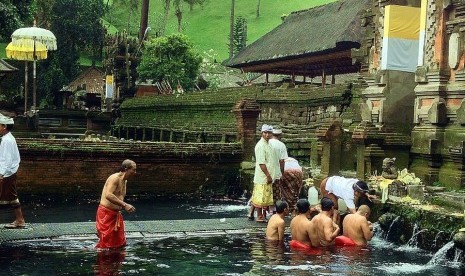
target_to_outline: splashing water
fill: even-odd
[[[445,263],[447,259],[447,254],[451,248],[452,249],[454,246],[454,242],[452,241],[450,241],[439,250],[434,255],[427,265],[437,265]]]
[[[390,234],[393,227],[401,218],[400,216],[399,216],[395,218],[392,222],[384,238],[387,240],[389,240]]]
[[[413,231],[412,236],[406,244],[406,246],[411,247],[418,247],[418,242],[419,242],[418,238],[420,234],[427,231],[427,229],[424,229],[420,230],[418,224],[415,224],[414,227]]]

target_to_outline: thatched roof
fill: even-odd
[[[253,72],[289,74],[293,72],[297,75],[318,76],[322,69],[321,64],[326,63],[326,69],[335,71],[328,74],[348,73],[360,67],[352,68],[351,49],[360,47],[363,38],[364,30],[361,16],[369,6],[372,0],[342,0],[305,10],[293,12],[277,27],[239,52],[236,56],[225,62],[227,66]]]
[[[0,73],[4,73],[11,72],[19,70],[13,66],[9,64],[5,61],[2,59],[0,59]]]
[[[60,90],[63,91],[67,91],[74,92],[82,90],[86,91],[86,93],[95,94],[99,95],[103,93],[104,89],[105,81],[105,73],[97,67],[90,67],[78,76],[78,77],[65,87]]]

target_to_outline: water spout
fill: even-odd
[[[438,241],[441,234],[445,234],[447,232],[441,231],[439,231],[436,235],[433,242],[432,248],[436,249],[438,246]]]
[[[447,259],[447,255],[450,249],[452,249],[454,246],[454,242],[452,241],[450,241],[435,253],[431,260],[429,261],[427,265],[438,265],[444,263]]]
[[[246,190],[244,190],[243,194],[242,194],[240,198],[239,196],[239,200],[244,201],[248,200],[247,199],[246,196],[248,191]]]
[[[386,235],[384,237],[385,240],[389,240],[389,239],[391,232],[391,231],[393,227],[401,218],[400,216],[397,216],[392,222],[387,232],[386,231]]]
[[[412,234],[412,236],[406,244],[409,247],[418,247],[418,236],[422,233],[427,231],[427,229],[425,229],[419,230],[419,225],[417,224],[415,224],[414,227]]]

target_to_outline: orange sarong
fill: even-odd
[[[99,205],[96,216],[96,225],[97,233],[99,238],[99,242],[97,243],[96,248],[116,248],[121,247],[126,245],[126,240],[124,228],[124,223],[122,215],[120,211],[113,210],[106,207],[102,205]]]

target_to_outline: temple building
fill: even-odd
[[[364,178],[381,166],[380,160],[385,157],[397,157],[398,167],[408,167],[428,184],[439,183],[454,188],[461,188],[465,183],[465,154],[463,149],[465,144],[465,70],[465,53],[463,49],[465,22],[465,2],[457,0],[446,1],[426,0],[342,0],[306,10],[294,12],[284,18],[282,24],[245,48],[226,62],[228,66],[250,72],[269,74],[285,74],[290,76],[290,88],[299,85],[295,78],[300,75],[304,83],[314,83],[315,78],[320,79],[320,94],[328,93],[326,86],[336,83],[336,79],[350,73],[356,73],[356,81],[362,82],[364,87],[359,94],[352,93],[352,97],[361,99],[356,108],[360,121],[355,117],[350,121],[342,117],[343,110],[329,120],[326,126],[320,124],[316,133],[321,153],[341,152],[341,136],[349,135],[356,146],[356,165],[357,177]],[[341,160],[321,160],[322,172],[328,174],[339,173]],[[263,120],[270,119],[265,116],[260,116]]]

